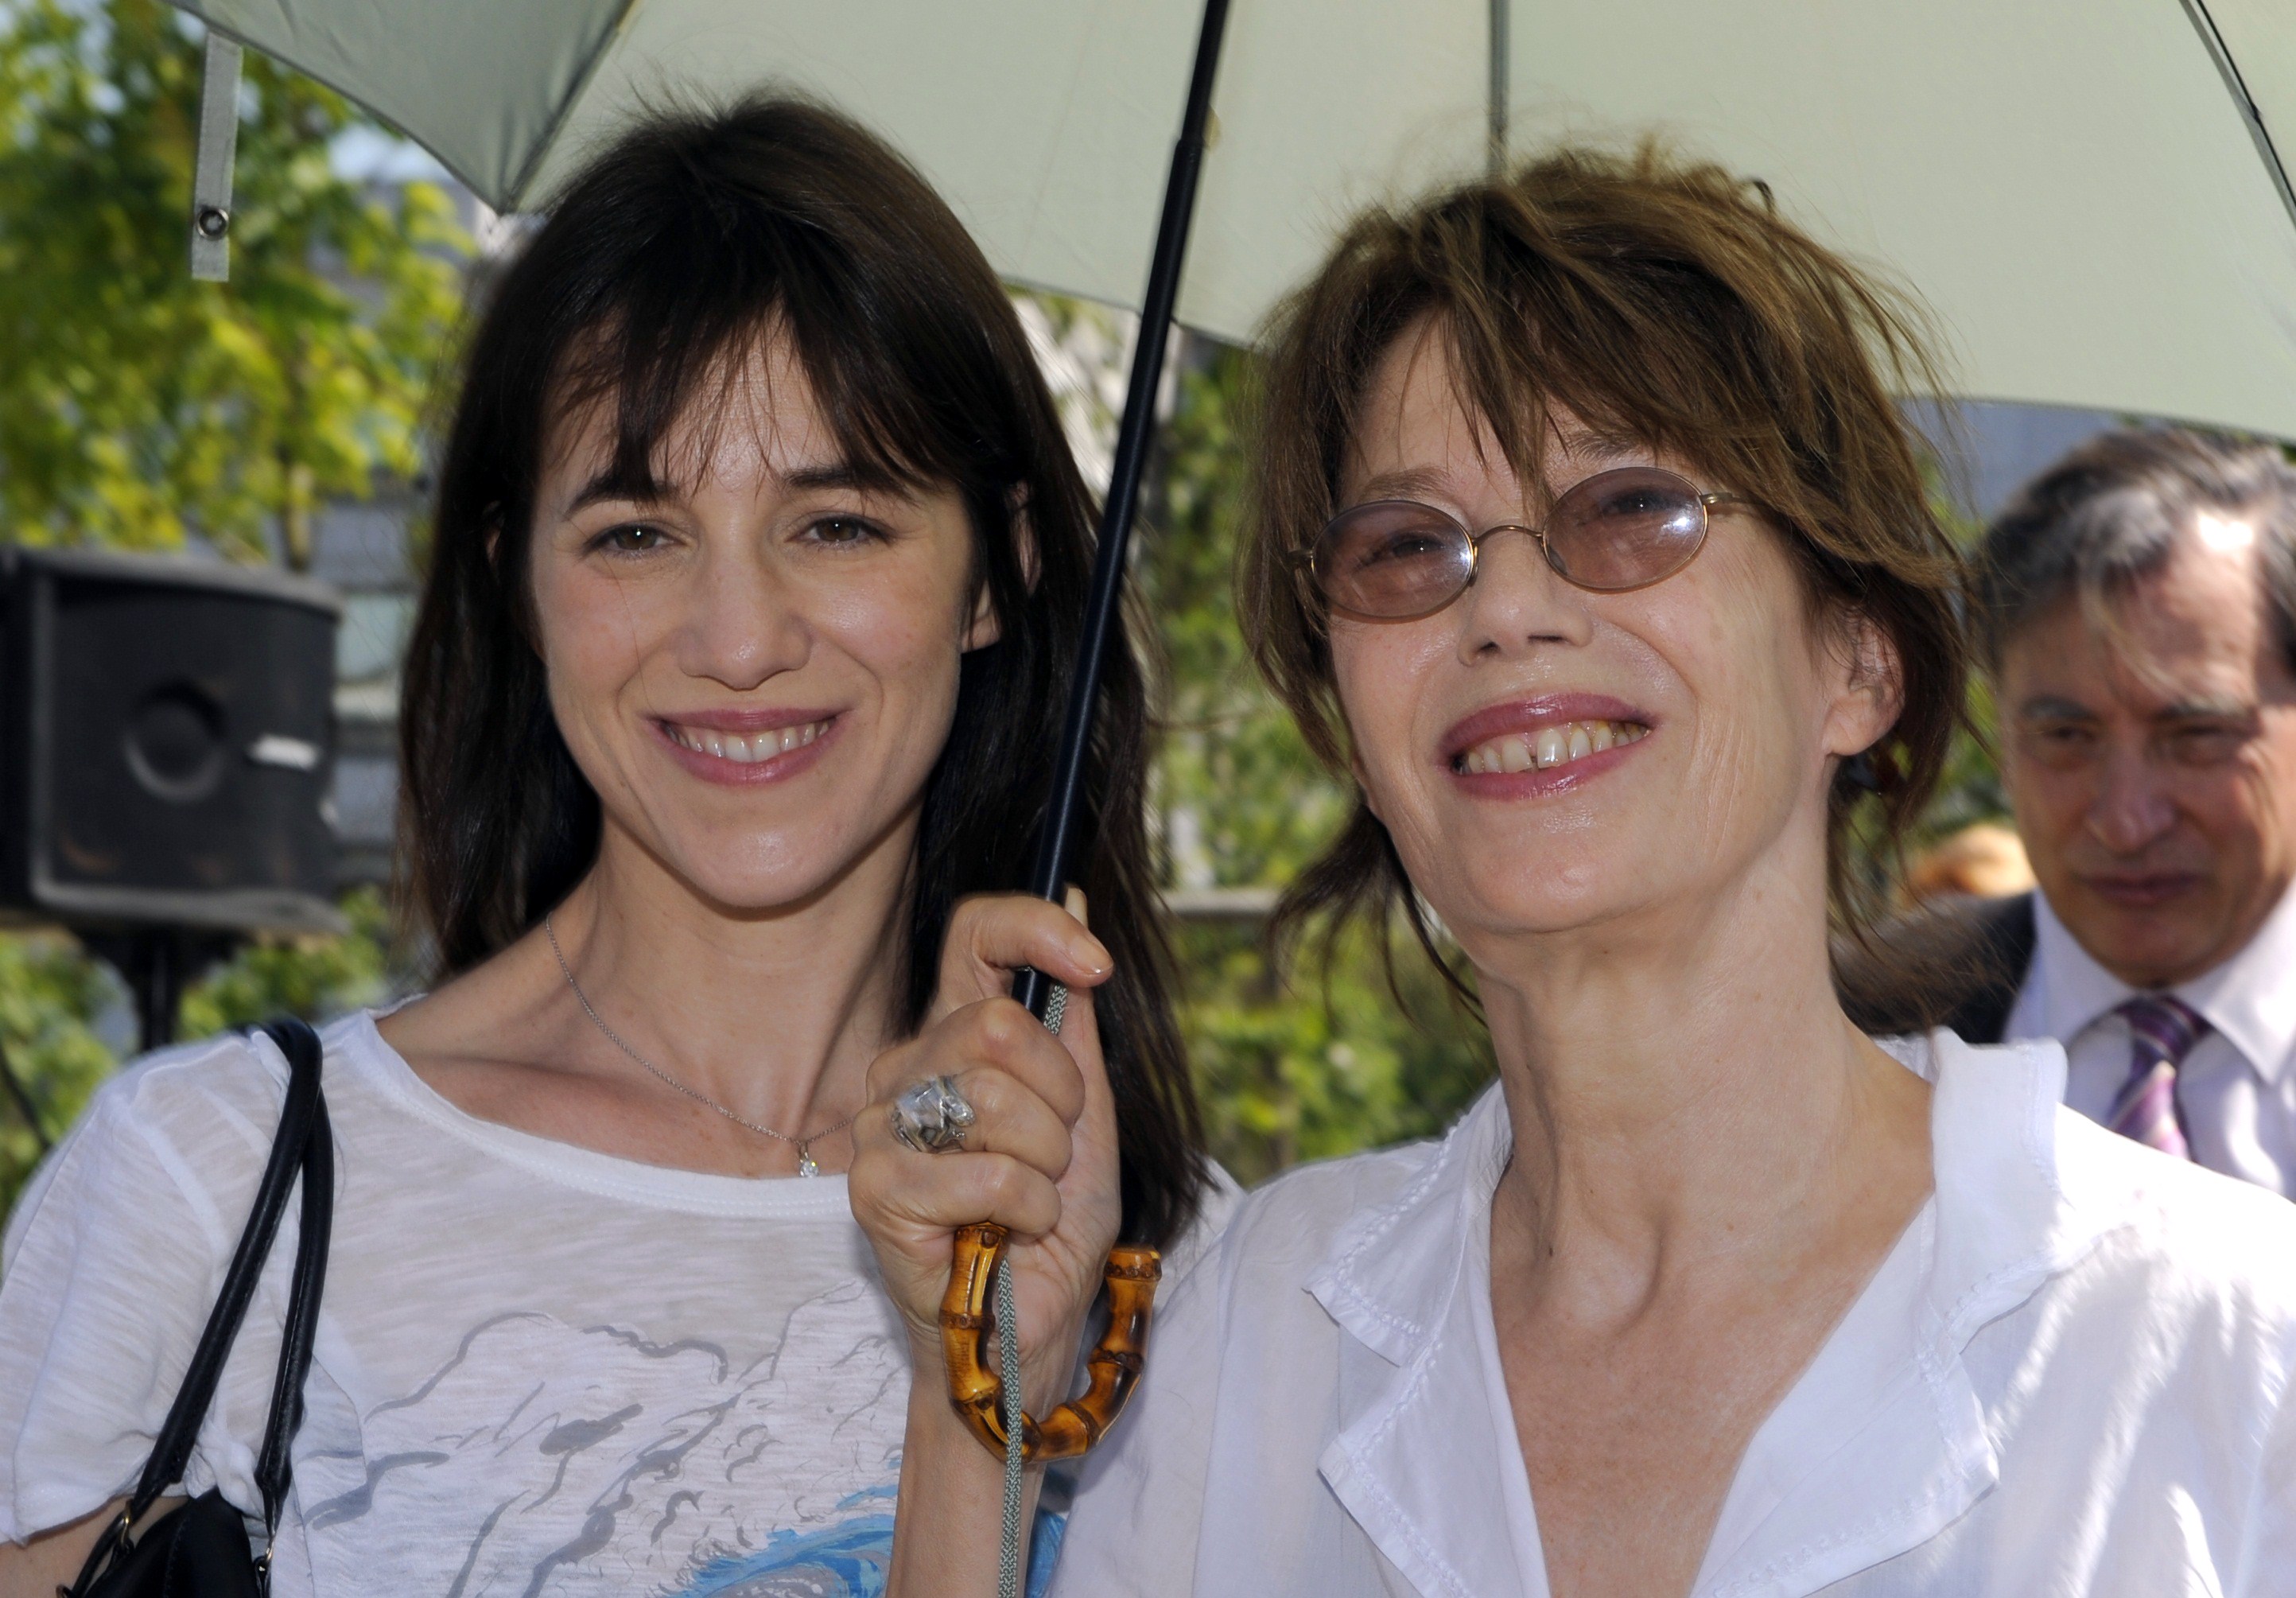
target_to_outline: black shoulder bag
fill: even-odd
[[[302,1393],[324,1275],[332,1220],[332,1168],[331,1132],[320,1083],[322,1048],[316,1033],[300,1020],[283,1019],[263,1025],[291,1066],[284,1110],[250,1215],[230,1264],[223,1286],[144,1472],[126,1507],[97,1541],[78,1579],[63,1598],[258,1598],[268,1592],[272,1537],[292,1475],[288,1449],[302,1417]],[[299,1173],[302,1178],[299,1238],[267,1427],[254,1474],[263,1502],[266,1547],[252,1557],[242,1513],[213,1488],[132,1536],[131,1528],[159,1497],[181,1479]]]

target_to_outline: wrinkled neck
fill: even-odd
[[[1700,903],[1660,906],[1599,925],[1517,940],[1476,963],[1513,1134],[1513,1157],[1494,1202],[1495,1256],[1505,1243],[1561,1293],[1583,1296],[1595,1313],[1622,1313],[1686,1275],[1744,1267],[1804,1250],[1868,1201],[1880,1168],[1898,1188],[1927,1191],[1927,1086],[1860,1035],[1842,1012],[1831,983],[1823,889],[1754,880]]]

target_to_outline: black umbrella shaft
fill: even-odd
[[[1051,791],[1029,890],[1055,903],[1063,897],[1074,843],[1103,660],[1120,602],[1128,542],[1153,426],[1156,393],[1163,368],[1204,150],[1213,82],[1228,9],[1228,0],[1206,0],[1185,109],[1170,167],[1101,525],[1079,660],[1067,709]],[[1013,995],[1042,1020],[1054,984],[1034,969],[1022,969],[1014,979]]]

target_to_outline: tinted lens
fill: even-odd
[[[1557,500],[1547,523],[1548,557],[1566,580],[1594,590],[1624,590],[1652,584],[1683,568],[1696,553],[1707,529],[1707,512],[1693,486],[1676,475],[1652,468],[1629,468],[1600,473],[1576,485]]]
[[[1435,508],[1408,501],[1384,501],[1357,506],[1332,520],[1315,547],[1314,576],[1324,597],[1338,610],[1376,619],[1406,619],[1429,613],[1448,603],[1465,586],[1472,565],[1469,538],[1464,528]]]

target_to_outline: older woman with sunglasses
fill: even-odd
[[[1909,312],[1716,169],[1566,154],[1358,223],[1276,330],[1242,599],[1260,662],[1320,751],[1359,786],[1360,807],[1334,850],[1292,889],[1289,913],[1407,918],[1487,1019],[1499,1080],[1443,1141],[1306,1168],[1255,1194],[1161,1315],[1138,1410],[1086,1470],[1056,1593],[1362,1595],[2257,1594],[2296,1592],[2296,1212],[2281,1201],[2139,1147],[2059,1108],[2065,1061],[2054,1044],[1973,1049],[1947,1032],[1877,1043],[1845,1017],[1829,972],[1830,931],[1859,926],[1860,894],[1931,792],[1962,709],[1957,553],[1933,515],[1891,389],[1931,381]]]

